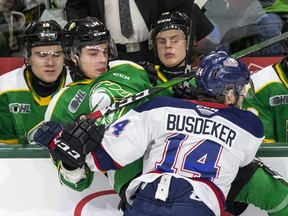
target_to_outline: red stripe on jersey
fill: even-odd
[[[225,201],[225,197],[222,191],[218,186],[211,182],[207,180],[199,178],[191,178],[196,181],[202,182],[209,186],[215,194],[217,198],[219,205],[221,213],[224,211]]]

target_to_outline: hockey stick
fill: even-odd
[[[171,87],[175,85],[191,79],[193,78],[195,74],[194,72],[189,72],[191,73],[184,74],[181,76],[172,79],[166,82],[151,88],[147,89],[136,94],[126,98],[118,102],[116,102],[107,107],[104,108],[96,111],[88,115],[88,118],[92,118],[97,119],[102,117],[117,110],[134,102],[144,98],[148,96],[162,91]]]
[[[144,98],[152,94],[157,93],[163,90],[193,78],[195,70],[192,70],[191,63],[191,58],[187,58],[188,55],[192,53],[191,46],[188,44],[193,43],[193,30],[189,31],[189,36],[188,34],[189,39],[187,43],[187,49],[186,63],[185,74],[176,78],[172,79],[167,82],[143,91],[136,94],[132,96],[122,100],[114,103],[107,107],[96,111],[88,115],[89,118],[93,118],[97,119],[102,117],[107,114],[111,113],[122,107],[127,106],[127,105]],[[233,58],[237,59],[257,51],[262,49],[270,45],[274,44],[283,40],[288,37],[288,31],[287,33],[282,34],[247,48],[236,53],[231,55]],[[190,27],[191,28],[193,18],[191,16]],[[194,6],[192,9],[193,10]]]
[[[259,43],[247,48],[233,54],[230,56],[236,59],[246,56],[252,53],[260,50],[267,47],[268,46],[272,45],[281,41],[288,38],[288,32],[286,32],[284,33],[279,35],[272,38],[271,38]]]
[[[186,68],[185,66],[184,74],[191,72],[192,68],[192,60],[191,55],[192,57],[192,52],[194,41],[194,36],[195,28],[193,23],[196,23],[197,15],[194,10],[195,6],[194,5],[194,0],[192,2],[191,14],[189,26],[187,37],[186,53],[185,64]]]

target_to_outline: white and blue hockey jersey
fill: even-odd
[[[249,164],[255,156],[264,136],[262,123],[253,113],[217,103],[194,101],[187,101],[169,97],[158,97],[142,104],[117,120],[108,127],[103,138],[101,148],[86,157],[86,162],[91,170],[98,171],[120,168],[134,161],[144,155],[143,175],[132,181],[127,191],[128,201],[142,182],[151,182],[164,173],[169,173],[174,176],[187,179],[192,185],[196,194],[214,213],[219,216],[232,182],[237,174],[239,168]]]

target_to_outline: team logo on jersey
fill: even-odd
[[[80,90],[79,90],[70,102],[69,107],[68,105],[68,109],[71,113],[75,113],[78,109],[83,101],[87,94],[87,93]]]
[[[288,104],[288,95],[277,95],[269,98],[269,102],[270,106],[276,106],[286,104]]]
[[[12,104],[9,104],[9,111],[12,113],[16,113],[29,114],[31,111],[31,105],[29,104],[14,103],[10,103]]]

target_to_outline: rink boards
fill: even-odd
[[[0,165],[1,169],[0,188],[0,215],[11,216],[93,216],[119,216],[123,214],[117,208],[119,199],[112,188],[104,175],[96,173],[91,187],[83,192],[77,192],[63,186],[59,183],[56,169],[50,160],[46,151],[38,147],[23,147],[15,148],[4,146],[0,146]],[[288,179],[288,145],[275,146],[264,146],[259,150],[258,155],[274,169]],[[262,216],[268,215],[250,206],[243,216],[249,216],[253,215]]]

